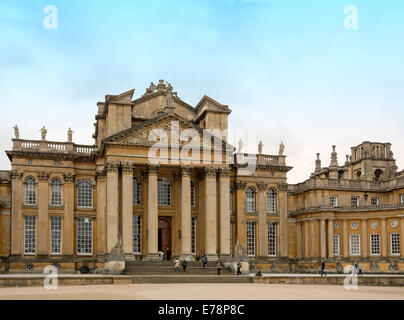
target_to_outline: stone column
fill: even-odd
[[[362,254],[361,254],[364,258],[368,257],[368,236],[367,221],[366,219],[362,219],[362,223],[361,228],[362,233],[361,237],[362,237],[361,241],[362,245]]]
[[[343,220],[343,223],[342,228],[343,228],[342,232],[342,236],[343,252],[343,257],[349,257],[348,235],[348,231],[347,220]]]
[[[230,203],[230,176],[228,168],[221,168],[219,175],[219,190],[220,194],[219,198],[220,204],[220,256],[231,256],[230,247]]]
[[[299,223],[299,221],[296,225],[296,238],[297,250],[296,257],[298,258],[302,258],[302,223]]]
[[[38,175],[39,184],[38,182],[38,192],[37,196],[38,200],[38,210],[37,233],[37,245],[38,243],[37,252],[37,256],[47,256],[49,253],[48,247],[49,231],[48,233],[49,228],[48,227],[49,223],[48,219],[49,197],[49,179],[50,175],[49,172],[40,172]]]
[[[146,260],[159,260],[158,249],[158,187],[157,183],[158,177],[158,166],[149,166],[148,169],[148,214],[148,229],[147,233],[148,241],[148,252]]]
[[[11,256],[18,256],[22,255],[24,251],[23,246],[24,233],[23,228],[24,223],[21,210],[22,204],[25,198],[23,190],[24,191],[22,178],[24,173],[21,171],[12,170],[10,174],[12,186],[12,197],[11,220]]]
[[[125,259],[133,259],[133,172],[134,166],[132,162],[125,162],[121,164],[122,166],[122,224],[122,236],[123,250],[125,254]]]
[[[246,222],[245,217],[246,207],[245,199],[246,201],[246,196],[245,191],[246,187],[246,183],[241,181],[236,181],[236,215],[237,219],[236,224],[236,242],[235,255],[247,254],[246,237]]]
[[[400,221],[401,232],[400,237],[400,241],[401,255],[402,260],[404,257],[404,217],[402,217]]]
[[[66,173],[62,175],[64,180],[63,190],[64,212],[63,225],[62,248],[62,252],[63,256],[72,258],[74,254],[74,236],[75,232],[74,227],[74,221],[75,199],[75,184],[74,186],[75,178],[75,173]],[[105,237],[105,230],[103,234]],[[98,226],[98,219],[97,224]]]
[[[205,246],[206,254],[209,260],[213,261],[217,259],[217,216],[216,214],[217,210],[216,206],[217,202],[216,195],[216,171],[214,167],[206,167],[204,171],[205,175],[204,179],[205,189]]]
[[[327,256],[327,250],[326,231],[326,223],[324,219],[323,218],[320,222],[320,246],[321,244],[320,251],[320,255],[322,259],[325,259]]]
[[[334,234],[333,221],[332,219],[328,219],[328,258],[331,259],[334,257],[334,253],[333,236]]]
[[[118,208],[119,204],[118,197],[119,194],[118,189],[118,165],[115,161],[110,161],[105,164],[107,172],[107,253],[110,253],[113,248],[118,244]]]
[[[288,222],[287,199],[287,183],[283,183],[278,185],[279,208],[280,216],[280,223],[279,221],[280,233],[279,239],[280,257],[283,258],[288,258]]]
[[[382,233],[381,238],[381,256],[383,257],[387,257],[388,255],[388,248],[387,231],[387,227],[386,218],[382,218],[382,222],[381,229]]]
[[[266,218],[267,207],[266,202],[265,192],[267,188],[267,185],[263,183],[257,183],[258,195],[259,220],[258,225],[258,256],[263,257],[268,256],[268,230]]]
[[[310,240],[310,257],[312,258],[316,256],[315,247],[315,225],[316,221],[315,220],[311,220],[309,224]]]
[[[191,249],[191,186],[190,184],[191,168],[187,167],[182,167],[180,172],[181,176],[181,258],[189,261],[192,260]]]
[[[310,235],[309,228],[309,221],[305,221],[304,224],[304,257],[307,258],[310,256],[310,248],[309,243],[310,245],[309,239]]]

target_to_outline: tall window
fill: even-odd
[[[51,205],[54,206],[61,206],[62,204],[62,184],[60,180],[58,179],[53,179],[51,183]]]
[[[380,238],[379,234],[370,234],[370,254],[373,255],[380,255]]]
[[[195,207],[195,185],[193,181],[191,180],[190,184],[191,196],[191,207]]]
[[[246,197],[246,204],[247,212],[255,212],[255,192],[253,188],[252,187],[248,187],[250,188],[247,188]]]
[[[401,194],[400,197],[400,203],[403,204],[404,204],[404,194]]]
[[[374,206],[378,206],[379,204],[379,198],[377,197],[372,197],[371,200],[371,205]]]
[[[336,256],[340,256],[340,236],[338,234],[334,234],[333,237],[333,255]]]
[[[268,256],[276,256],[276,224],[274,223],[268,223]]]
[[[28,205],[35,205],[36,203],[36,184],[34,179],[32,178],[28,178],[25,182],[25,204]]]
[[[61,254],[62,234],[62,218],[60,217],[51,217],[50,241],[51,253],[52,254]]]
[[[338,205],[338,196],[330,196],[330,205],[333,207],[337,207]]]
[[[275,191],[273,189],[269,189],[267,194],[268,200],[268,212],[273,213],[276,211],[276,207],[275,200],[276,200],[275,195]]]
[[[230,255],[233,255],[233,224],[234,223],[230,222]]]
[[[133,217],[133,253],[136,254],[141,254],[142,233],[141,230],[141,217],[140,215],[136,215],[134,216]]]
[[[34,216],[25,216],[24,221],[24,253],[27,254],[35,254],[36,252],[36,217]]]
[[[358,207],[359,205],[359,197],[355,196],[352,196],[351,199],[351,206],[354,207]]]
[[[247,254],[250,256],[255,256],[255,223],[251,222],[248,222],[247,225]]]
[[[158,178],[158,205],[161,206],[171,206],[171,181],[165,178]]]
[[[196,218],[193,217],[192,219],[191,226],[191,254],[196,254],[196,220],[197,222]]]
[[[400,255],[400,234],[398,233],[391,233],[390,236],[390,240],[391,254],[394,255]]]
[[[92,253],[93,237],[93,230],[92,219],[90,218],[78,218],[77,221],[77,254],[82,255],[91,255]]]
[[[138,177],[134,177],[133,182],[133,204],[136,205],[140,205],[141,203],[141,183],[139,178]]]
[[[233,210],[233,194],[232,190],[230,190],[229,199],[229,208],[231,214]]]
[[[359,256],[360,254],[360,235],[358,234],[351,234],[350,237],[350,252],[352,256]]]
[[[93,186],[91,182],[89,181],[80,181],[78,184],[78,207],[92,208],[93,204]]]

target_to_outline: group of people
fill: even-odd
[[[356,261],[352,266],[352,274],[355,275],[363,276],[362,269],[362,264],[358,264]],[[322,260],[320,272],[320,276],[325,276],[327,275],[324,270],[325,270],[325,262],[323,261]]]
[[[187,266],[188,266],[188,262],[184,259],[181,260],[181,261],[178,259],[176,259],[174,263],[174,267],[176,272],[178,272],[182,266],[184,272],[186,272]],[[221,276],[222,269],[224,268],[223,264],[219,261],[217,264],[216,269],[217,267],[217,275],[220,276]],[[208,259],[205,254],[201,258],[203,270],[204,269],[206,268],[208,263]]]

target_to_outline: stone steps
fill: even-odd
[[[247,276],[236,276],[232,275],[216,276],[199,276],[195,275],[179,276],[172,276],[155,275],[151,276],[132,276],[132,284],[159,283],[252,283],[253,281],[251,277]]]

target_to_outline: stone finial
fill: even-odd
[[[163,91],[166,90],[166,86],[164,80],[160,79],[162,80],[159,80],[159,82],[157,86],[157,90],[159,91]]]
[[[321,170],[321,164],[320,153],[315,154],[317,155],[317,158],[315,162],[315,172],[317,172]]]
[[[71,143],[73,142],[73,133],[75,133],[71,130],[70,126],[67,133],[68,138],[68,142]]]
[[[338,166],[337,154],[336,150],[336,146],[334,145],[332,146],[333,150],[331,154],[331,160],[330,167],[334,167]]]
[[[14,133],[15,139],[19,139],[19,129],[17,125],[15,125],[14,128]]]
[[[46,140],[47,130],[44,125],[39,131],[41,132],[41,138],[44,142]]]
[[[242,153],[241,152],[244,146],[244,144],[241,138],[240,139],[238,143],[238,153]]]
[[[345,165],[348,165],[350,162],[350,155],[346,155],[346,160]]]
[[[279,147],[279,155],[283,155],[285,147],[284,143],[281,141],[281,143]]]
[[[262,154],[263,150],[263,144],[261,140],[258,145],[258,148],[259,154]]]

